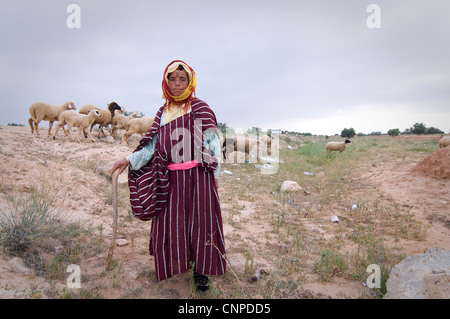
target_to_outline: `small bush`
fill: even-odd
[[[325,283],[331,281],[334,276],[339,276],[344,277],[348,270],[349,269],[348,256],[344,256],[338,253],[334,253],[330,251],[325,249],[322,253],[320,261],[316,261],[314,268],[316,272]]]
[[[65,236],[70,235],[78,231],[79,227],[73,227],[73,223],[67,223],[67,216],[62,212],[62,208],[57,206],[57,201],[60,197],[58,191],[54,192],[52,188],[46,183],[39,184],[35,183],[25,192],[8,198],[8,206],[6,210],[0,210],[0,243],[11,254],[23,252],[33,244],[39,245],[43,245],[51,239],[60,239]]]

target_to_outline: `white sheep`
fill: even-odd
[[[129,146],[128,137],[134,134],[141,134],[145,133],[149,130],[152,125],[154,121],[153,117],[144,116],[140,118],[138,118],[130,119],[128,123],[129,125],[120,142],[121,143],[125,140],[128,146]]]
[[[102,116],[101,119],[96,119],[91,125],[89,131],[91,132],[93,127],[97,124],[99,124],[99,129],[103,136],[107,136],[106,135],[103,130],[104,127],[108,129],[109,133],[112,135],[109,125],[110,124],[112,119],[115,115],[115,110],[121,110],[122,108],[115,102],[111,102],[108,106],[107,110],[102,109],[98,107],[88,104],[81,107],[79,111],[79,113],[88,115],[87,114],[93,109],[95,109],[99,111]],[[100,134],[99,132],[99,136],[100,138]]]
[[[247,136],[235,136],[233,137],[224,139],[222,146],[224,159],[226,159],[226,154],[233,151],[237,152],[238,151],[243,153],[247,155],[249,155],[255,146],[259,146],[259,142],[256,138]]]
[[[51,130],[54,121],[58,121],[59,115],[63,112],[67,110],[75,110],[76,108],[73,102],[67,102],[61,105],[55,105],[43,102],[33,102],[29,108],[29,112],[31,116],[28,120],[32,135],[36,130],[36,135],[39,136],[39,132],[38,125],[42,120],[49,121],[48,136],[52,135],[51,134]]]
[[[256,136],[236,136],[231,138],[227,138],[223,140],[222,144],[223,154],[224,159],[226,159],[226,153],[233,151],[237,151],[242,152],[246,155],[254,155],[255,152],[258,159],[266,151],[269,155],[272,139],[267,135],[261,134],[258,139]]]
[[[442,148],[446,147],[450,145],[450,136],[442,136],[442,137],[439,141],[439,147]]]
[[[129,121],[134,118],[138,118],[140,114],[136,111],[133,112],[130,116],[126,116],[122,114],[120,114],[121,110],[116,110],[115,115],[112,119],[111,124],[111,129],[113,138],[116,138],[118,129],[122,129],[127,130],[129,126]]]
[[[53,139],[55,139],[58,131],[62,127],[66,136],[69,136],[70,140],[73,140],[71,135],[71,131],[72,127],[78,127],[79,131],[79,138],[84,132],[84,136],[88,135],[92,142],[91,132],[87,133],[86,130],[94,121],[101,118],[101,114],[98,110],[94,109],[89,112],[88,115],[77,113],[73,111],[65,111],[60,115],[58,124],[56,124],[55,131],[53,135]],[[67,132],[64,127],[67,123]]]
[[[327,152],[336,151],[342,152],[345,151],[346,147],[347,144],[351,143],[351,141],[347,139],[343,142],[330,142],[326,144],[326,150]]]

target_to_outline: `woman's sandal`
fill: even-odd
[[[209,281],[208,277],[202,274],[200,274],[196,272],[194,272],[194,283],[195,281],[197,291],[199,291],[203,292],[209,289]]]

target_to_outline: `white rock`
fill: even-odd
[[[355,203],[353,206],[352,204],[352,210],[354,210],[358,209],[358,207]]]
[[[339,222],[340,221],[338,217],[339,216],[334,215],[331,217],[331,221],[334,222]]]
[[[11,271],[17,273],[29,274],[33,271],[25,265],[22,259],[18,257],[14,257],[7,262],[7,264]]]
[[[281,192],[294,191],[299,191],[303,189],[298,185],[298,183],[294,181],[291,181],[287,180],[289,181],[284,181],[281,187]]]
[[[129,242],[125,239],[121,238],[123,239],[116,239],[116,245],[120,247],[120,246],[124,246],[128,245]]]
[[[386,283],[387,294],[383,297],[386,299],[450,299],[450,251],[440,248],[429,248],[426,253],[418,255],[412,255],[393,267]]]

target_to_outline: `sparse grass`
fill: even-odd
[[[238,193],[238,199],[245,199],[247,193],[251,193],[253,198],[263,198],[279,204],[263,208],[257,205],[259,220],[270,225],[271,233],[265,235],[263,247],[249,245],[240,237],[234,237],[235,247],[245,247],[246,265],[247,270],[251,255],[252,269],[258,268],[258,261],[264,260],[272,265],[271,274],[265,280],[265,285],[246,285],[244,289],[248,295],[276,298],[300,287],[308,274],[314,273],[319,281],[330,282],[339,277],[364,283],[369,275],[366,271],[368,264],[379,264],[381,271],[381,289],[372,289],[370,296],[378,298],[382,297],[386,292],[385,284],[388,278],[390,269],[402,259],[405,255],[396,253],[384,244],[384,237],[389,236],[411,240],[420,241],[426,238],[427,226],[414,218],[406,207],[399,206],[390,198],[385,198],[382,193],[376,192],[360,177],[369,167],[400,158],[410,158],[421,152],[431,152],[438,147],[435,141],[395,140],[388,137],[356,137],[343,153],[326,153],[325,148],[326,141],[312,137],[288,144],[292,146],[299,146],[297,150],[280,150],[280,157],[283,161],[276,175],[255,177],[258,173],[251,164],[225,164],[223,168],[233,172],[233,177],[226,177],[234,187],[225,192],[233,201]],[[284,180],[294,180],[304,189],[297,193],[280,193],[279,187]],[[233,217],[239,214],[235,207],[228,222],[237,230],[244,230],[250,225]],[[332,231],[329,218],[336,211],[342,221]],[[244,240],[258,240],[249,233]],[[304,171],[312,172],[315,176],[304,176]],[[357,204],[359,209],[351,210],[352,204]],[[236,175],[245,182],[235,182]],[[309,196],[303,195],[303,190],[311,192]]]
[[[320,142],[305,142],[303,146],[298,148],[298,155],[304,160],[308,163],[314,166],[320,166],[324,165],[329,162],[336,157],[335,153],[324,152],[326,141]]]
[[[315,272],[319,275],[321,280],[325,282],[330,282],[333,277],[338,276],[342,276],[347,273],[349,268],[348,261],[348,256],[344,256],[337,252],[332,252],[327,249],[322,250],[322,251],[320,260],[316,261],[314,268]]]
[[[392,247],[400,241],[418,242],[426,239],[428,226],[414,218],[411,207],[396,204],[394,200],[380,193],[362,175],[369,169],[393,161],[400,165],[411,163],[438,148],[437,142],[393,139],[388,137],[369,136],[354,138],[344,153],[326,153],[325,145],[328,140],[322,137],[298,137],[293,141],[286,137],[282,140],[295,148],[294,150],[280,149],[281,161],[277,174],[263,176],[254,164],[223,164],[222,168],[231,171],[234,175],[223,175],[219,180],[219,190],[226,236],[227,255],[242,257],[231,260],[226,275],[217,277],[211,276],[211,289],[203,294],[197,293],[193,284],[185,288],[186,280],[156,283],[153,258],[148,256],[148,236],[150,223],[143,223],[130,216],[128,187],[119,187],[119,233],[129,240],[127,248],[117,248],[111,267],[106,271],[102,265],[110,239],[108,226],[104,223],[90,230],[70,221],[62,204],[65,195],[46,182],[35,183],[23,193],[9,183],[5,167],[0,182],[0,190],[10,198],[8,209],[3,210],[0,222],[0,245],[7,254],[20,256],[39,275],[52,282],[64,282],[67,277],[66,269],[68,264],[79,264],[83,265],[82,289],[75,290],[53,286],[52,296],[45,290],[46,295],[55,298],[103,298],[107,297],[130,298],[164,297],[169,298],[281,298],[298,296],[304,285],[316,282],[325,285],[338,281],[357,282],[361,288],[369,275],[366,271],[368,265],[377,264],[381,270],[381,289],[366,290],[360,297],[382,297],[386,291],[385,284],[391,268],[405,257],[402,247]],[[78,157],[75,150],[60,152],[53,158],[49,149],[43,149],[39,156],[48,161],[39,168],[47,170],[55,160],[73,168],[68,174],[81,189],[96,190],[104,205],[95,206],[90,213],[97,220],[110,221],[108,205],[112,202],[109,174],[101,171],[102,162],[98,156]],[[295,180],[303,190],[295,193],[280,193],[280,186],[284,180]],[[442,213],[430,212],[427,219],[432,223],[450,224]],[[0,149],[0,156],[6,159],[27,157],[10,150]],[[262,267],[266,272],[255,283],[248,278]],[[84,193],[69,192],[73,199],[84,200]],[[44,292],[35,287],[32,298],[40,298]],[[100,147],[100,142],[87,145],[79,151]],[[30,171],[15,167],[14,172],[23,176]],[[342,220],[338,223],[331,223],[330,218],[334,213]],[[89,174],[96,183],[85,177],[83,173]],[[305,176],[304,171],[313,172],[313,176]],[[351,210],[352,204],[357,204],[359,209]],[[40,227],[30,227],[34,223]]]
[[[49,280],[66,278],[66,269],[69,264],[78,264],[81,259],[89,254],[86,248],[86,240],[81,238],[87,229],[79,222],[71,220],[71,216],[67,215],[64,205],[64,195],[42,176],[40,180],[32,183],[26,192],[8,196],[8,208],[0,210],[0,243],[4,251],[9,255],[21,257],[28,266],[32,268],[35,272]]]
[[[45,182],[41,183],[32,183],[27,192],[8,196],[8,210],[1,210],[0,221],[0,239],[4,248],[11,252],[18,252],[26,250],[32,243],[44,241],[48,238],[57,238],[67,233],[70,234],[73,230],[72,224],[68,224],[64,216],[62,207],[59,209],[54,207],[54,204],[60,199],[58,191],[54,192],[50,185]]]

